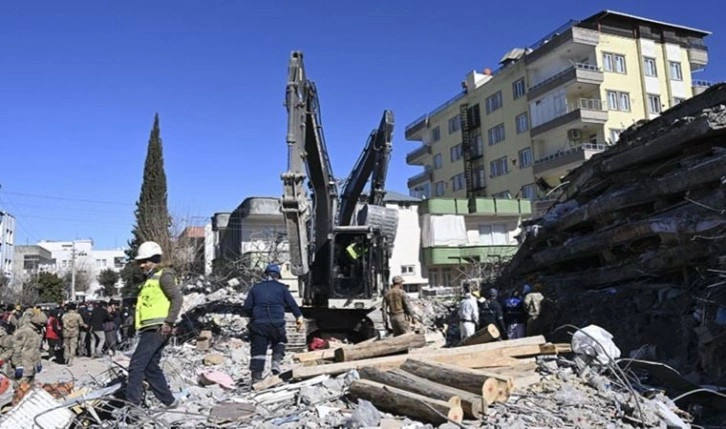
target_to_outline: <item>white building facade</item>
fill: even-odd
[[[15,228],[15,218],[7,212],[0,211],[0,275],[8,277],[11,281],[13,277],[14,244]]]

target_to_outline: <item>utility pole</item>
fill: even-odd
[[[75,239],[72,244],[72,248],[71,263],[72,266],[71,271],[71,289],[70,298],[71,302],[75,302],[76,298],[75,287],[76,278],[75,265],[75,259],[76,255],[75,246]]]

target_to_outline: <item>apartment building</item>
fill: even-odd
[[[0,276],[4,276],[12,280],[13,276],[14,246],[15,226],[15,218],[7,212],[0,211]]]
[[[463,91],[429,113],[418,118],[405,128],[406,140],[421,142],[421,146],[406,155],[407,164],[421,166],[424,170],[408,179],[409,194],[422,198],[472,198],[486,196],[500,198],[543,199],[548,191],[560,184],[562,176],[589,158],[614,144],[622,131],[637,121],[656,117],[664,110],[703,91],[709,83],[692,79],[692,73],[703,69],[708,61],[708,50],[703,40],[710,32],[612,11],[603,11],[580,21],[570,21],[527,48],[512,49],[500,60],[498,70],[471,71],[462,83]]]

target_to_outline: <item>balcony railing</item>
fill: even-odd
[[[713,86],[713,82],[702,80],[693,80],[692,82],[692,86],[695,87],[700,87],[707,88],[711,86]]]
[[[606,106],[606,102],[600,99],[581,98],[574,102],[575,103],[570,103],[570,111],[579,109],[588,110],[599,110],[597,111],[607,110]]]
[[[688,48],[701,50],[708,51],[708,48],[703,41],[693,41],[695,42],[690,42],[687,44]]]
[[[431,154],[431,146],[425,144],[409,152],[406,156],[406,162],[409,163],[423,156]]]
[[[430,178],[430,176],[433,170],[433,167],[429,165],[424,166],[424,171],[409,178],[408,181],[409,185],[424,181],[426,179]]]
[[[601,152],[607,149],[607,145],[601,144],[588,143],[584,143],[575,147],[564,150],[559,150],[536,160],[534,164],[536,165],[554,160],[568,155],[575,152],[589,150]]]
[[[573,69],[578,70],[584,70],[598,72],[602,72],[602,69],[596,65],[589,64],[585,63],[576,63],[571,66],[535,84],[529,88],[529,92],[532,92],[534,90],[560,78],[572,72]]]

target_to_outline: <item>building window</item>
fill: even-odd
[[[629,93],[625,92],[613,91],[606,91],[608,103],[608,110],[618,111],[629,112],[631,107],[630,106],[630,102]]]
[[[648,110],[650,114],[660,114],[661,112],[661,103],[660,96],[656,95],[650,95],[649,93],[648,98]]]
[[[518,154],[518,160],[520,168],[526,168],[532,165],[532,151],[531,147],[527,147],[527,148],[520,150]]]
[[[657,77],[657,71],[656,60],[653,58],[644,57],[644,72],[646,76]]]
[[[435,154],[433,160],[433,165],[434,169],[440,169],[442,166],[442,157],[441,153],[437,153],[439,154]]]
[[[461,159],[462,155],[462,144],[458,144],[450,148],[450,159],[452,163]]]
[[[529,113],[525,112],[515,117],[516,129],[517,134],[521,134],[529,129],[529,121],[528,114]]]
[[[603,53],[603,69],[608,72],[612,72],[624,74],[626,73],[626,64],[624,55],[609,53]]]
[[[490,146],[497,144],[505,139],[505,131],[504,124],[502,123],[488,130],[488,141]]]
[[[535,200],[537,196],[537,188],[536,184],[532,183],[533,184],[529,184],[522,186],[520,194],[522,199]]]
[[[440,127],[438,126],[431,130],[431,141],[434,143],[440,141],[441,137]]]
[[[507,157],[503,157],[490,162],[490,177],[497,177],[505,175],[508,173]]]
[[[456,175],[451,178],[452,186],[453,191],[457,191],[464,188],[465,186],[465,177],[464,173],[461,173]]]
[[[483,156],[483,141],[482,136],[479,132],[474,136],[471,149],[471,157],[476,157]]]
[[[526,93],[525,82],[524,78],[521,78],[513,83],[513,99],[517,99],[525,95]]]
[[[486,98],[486,113],[488,114],[502,107],[502,94],[500,90],[498,92],[489,97]]]
[[[610,129],[610,140],[611,144],[614,144],[618,142],[620,138],[620,136],[623,131],[623,129]]]
[[[412,188],[410,192],[411,196],[422,199],[426,199],[430,198],[431,194],[431,183],[426,183],[419,186]]]
[[[685,101],[687,99],[683,98],[675,97],[673,99],[673,104],[674,106],[679,104]]]
[[[460,114],[455,116],[449,119],[448,124],[448,130],[449,134],[456,132],[460,130],[461,120]]]
[[[669,63],[670,79],[673,80],[678,81],[682,81],[683,79],[681,64],[680,62],[676,62],[670,61]]]
[[[491,225],[479,225],[479,241],[481,245],[507,245],[507,231],[506,224],[493,224]]]
[[[445,191],[445,183],[444,181],[440,181],[435,183],[435,195],[436,197],[440,197],[444,195]]]
[[[401,275],[407,276],[411,276],[415,275],[415,265],[402,265],[401,268]]]
[[[486,185],[485,176],[485,172],[484,167],[477,167],[473,172],[473,185],[474,189],[480,189],[485,187]]]

